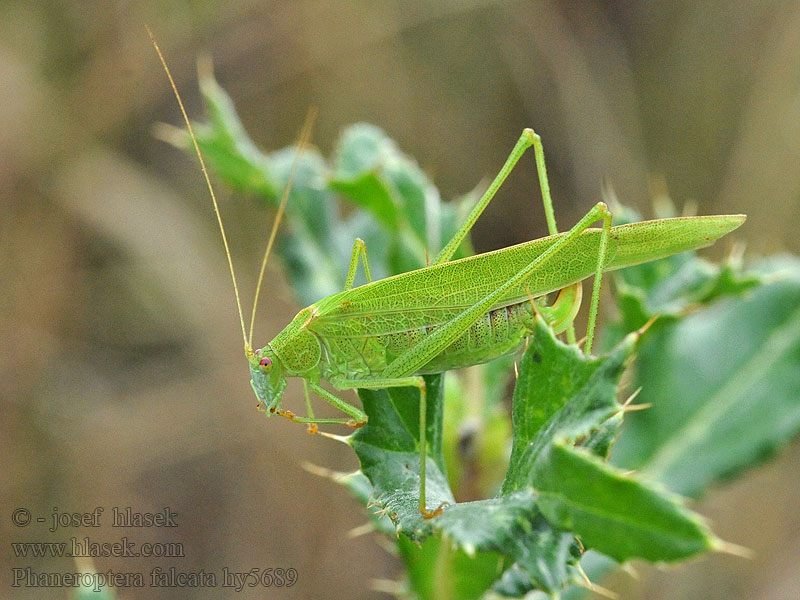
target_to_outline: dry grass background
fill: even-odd
[[[350,450],[281,420],[266,421],[254,410],[220,243],[200,173],[192,161],[151,137],[154,121],[178,122],[178,111],[143,26],[148,22],[160,40],[194,116],[202,114],[193,65],[202,51],[213,56],[219,81],[230,92],[251,135],[264,148],[282,147],[294,137],[310,104],[321,108],[314,140],[327,153],[344,125],[361,120],[379,124],[432,175],[447,199],[464,193],[495,172],[525,125],[542,133],[560,224],[573,223],[599,196],[601,176],[608,176],[623,200],[648,212],[652,188],[666,185],[677,202],[695,201],[700,213],[747,212],[750,220],[737,234],[752,255],[800,249],[797,234],[800,187],[800,4],[796,2],[675,1],[493,2],[486,0],[343,2],[172,1],[147,3],[88,0],[54,0],[44,4],[8,0],[0,6],[0,285],[2,504],[0,515],[3,598],[67,598],[68,590],[11,590],[9,541],[60,541],[38,526],[15,530],[7,516],[19,505],[40,514],[127,505],[146,512],[169,506],[179,514],[179,528],[130,533],[133,540],[184,542],[187,557],[173,563],[182,570],[292,566],[299,571],[299,583],[289,590],[243,590],[239,598],[380,598],[370,580],[395,576],[399,565],[368,536],[350,540],[345,534],[365,520],[345,491],[301,469],[303,460],[342,471],[356,467]],[[714,555],[665,572],[640,565],[638,581],[623,574],[606,583],[627,598],[788,599],[800,596],[800,484],[796,475],[800,451],[797,444],[771,463],[715,490],[699,506],[724,538],[756,550],[754,561]],[[478,225],[474,238],[483,251],[544,234],[532,159],[526,160]],[[231,198],[220,189],[245,293],[250,298],[257,259],[272,217],[248,199]],[[273,264],[258,341],[274,334],[298,309]],[[217,598],[235,594],[223,590],[120,590],[119,598]],[[98,558],[100,570],[145,571],[168,560]],[[38,570],[70,570],[67,559],[26,562]],[[104,527],[97,539],[120,537]]]

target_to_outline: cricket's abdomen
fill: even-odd
[[[462,335],[414,374],[437,373],[483,363],[517,350],[532,331],[534,316],[530,300],[526,299],[517,303],[492,309],[469,327]],[[436,326],[411,329],[392,333],[353,337],[338,337],[322,339],[323,355],[321,365],[326,379],[336,378],[351,379],[380,378],[384,370],[393,360],[436,330]]]
[[[491,310],[474,323],[452,344],[419,370],[417,374],[437,373],[474,365],[489,361],[517,350],[531,332],[533,327],[534,318],[531,300],[525,299],[524,301]]]

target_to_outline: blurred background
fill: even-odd
[[[180,560],[101,558],[94,562],[99,571],[144,571],[173,564],[182,571],[292,567],[300,574],[293,588],[243,590],[241,598],[382,598],[373,581],[396,578],[401,565],[370,536],[347,537],[366,518],[344,489],[301,468],[304,461],[342,472],[357,467],[349,448],[280,419],[265,421],[254,406],[224,257],[207,193],[197,163],[152,136],[154,122],[180,124],[177,106],[143,26],[149,23],[162,46],[192,116],[202,116],[194,65],[199,54],[212,56],[217,78],[233,97],[248,133],[264,149],[283,147],[295,138],[310,105],[320,107],[314,142],[327,155],[344,125],[363,120],[381,126],[433,178],[445,199],[459,197],[496,173],[523,127],[533,126],[543,137],[559,224],[572,225],[597,199],[605,176],[623,201],[651,215],[651,197],[667,189],[679,206],[689,202],[701,214],[745,212],[749,221],[736,234],[751,256],[800,249],[797,233],[800,187],[800,3],[776,0],[757,3],[669,1],[504,2],[483,0],[322,2],[53,0],[46,3],[6,0],[0,7],[0,278],[2,506],[2,593],[7,598],[68,598],[69,589],[11,589],[10,568],[70,571],[69,559],[14,559],[7,541],[61,541],[86,529],[49,532],[39,524],[15,528],[8,517],[17,506],[47,518],[53,511],[88,512],[99,506],[158,512],[166,506],[179,515],[177,529],[133,530],[133,542],[181,542],[187,555]],[[800,483],[797,476],[800,447],[796,444],[771,462],[714,491],[696,506],[722,538],[755,550],[754,560],[712,555],[666,571],[637,564],[638,579],[622,573],[603,583],[626,598],[787,599],[800,596]],[[524,159],[475,229],[473,239],[479,252],[545,235],[532,156]],[[273,215],[248,198],[235,198],[218,187],[246,300],[251,298],[258,261]],[[298,310],[275,262],[269,270],[257,344],[271,338]],[[120,589],[119,598],[219,598],[230,589]],[[91,534],[101,541],[115,541],[121,534],[105,527]],[[301,388],[291,385],[290,405]],[[722,256],[724,242],[710,256]]]

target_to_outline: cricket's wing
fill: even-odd
[[[391,333],[441,324],[448,321],[489,294],[538,257],[564,234],[558,234],[502,249],[397,275],[327,297],[314,305],[314,316],[307,327],[318,334],[345,337]],[[663,219],[616,226],[611,229],[605,270],[613,270],[662,258],[684,251],[704,247],[740,226],[745,220],[745,215],[725,215]],[[495,307],[516,303],[528,297],[537,297],[562,288],[592,275],[596,269],[601,229],[588,229],[560,252],[554,255],[538,269],[517,289],[511,290]]]

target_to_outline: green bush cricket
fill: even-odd
[[[419,511],[426,517],[436,516],[442,507],[430,511],[425,504],[426,437],[426,393],[423,375],[476,365],[519,350],[532,333],[535,319],[543,317],[557,333],[570,328],[581,304],[581,280],[594,275],[584,353],[591,352],[603,273],[708,245],[743,224],[745,215],[700,216],[663,219],[612,227],[612,215],[605,203],[599,202],[568,232],[557,233],[541,141],[533,130],[525,129],[499,173],[451,240],[427,267],[373,282],[371,278],[365,244],[359,238],[354,243],[344,290],[322,299],[303,310],[263,348],[253,349],[252,340],[258,292],[291,186],[291,177],[281,200],[263,260],[248,335],[227,240],[214,192],[180,96],[159,47],[152,39],[177,98],[210,191],[231,272],[253,390],[267,415],[278,414],[307,425],[314,433],[318,424],[342,424],[356,428],[366,424],[367,414],[320,385],[324,380],[338,390],[414,386],[420,390],[420,468]],[[478,218],[526,150],[533,147],[550,236],[506,248],[454,261],[450,260]],[[308,415],[303,418],[279,407],[289,376],[303,380]],[[344,418],[314,418],[308,389],[346,414]],[[353,288],[358,263],[362,262],[367,284]],[[545,304],[545,295],[560,292],[551,307]],[[302,134],[299,153],[309,137],[309,123]],[[602,221],[602,229],[589,228],[596,221]]]

